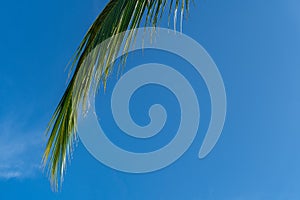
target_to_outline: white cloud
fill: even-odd
[[[43,134],[37,131],[33,131],[23,130],[14,123],[6,121],[4,122],[0,122],[0,179],[25,178],[33,177],[42,170],[40,170],[40,165],[43,147]]]

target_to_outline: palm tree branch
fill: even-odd
[[[66,90],[53,115],[50,121],[46,132],[49,136],[46,146],[43,158],[43,165],[47,170],[49,178],[54,190],[57,190],[62,182],[66,167],[66,160],[70,159],[76,137],[77,120],[78,112],[80,105],[85,111],[89,96],[91,89],[95,95],[101,82],[105,85],[107,80],[114,65],[114,61],[119,51],[127,52],[135,35],[133,32],[125,36],[111,40],[106,49],[99,49],[99,51],[94,51],[100,43],[113,36],[123,32],[129,29],[133,30],[139,26],[145,15],[145,26],[149,25],[156,26],[159,20],[162,16],[168,0],[110,0],[103,10],[89,29],[83,39],[76,51],[72,59],[70,70],[71,78]],[[170,0],[169,15],[170,17],[173,6],[176,11],[180,2],[182,3],[182,9],[187,8],[189,0],[174,0],[175,4]],[[125,63],[127,54],[121,58],[124,65]],[[121,49],[123,41],[125,41],[124,49]]]

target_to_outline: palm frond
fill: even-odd
[[[76,138],[76,133],[78,109],[81,105],[85,110],[88,96],[91,90],[95,93],[100,83],[106,84],[106,81],[113,67],[114,59],[120,50],[127,51],[134,34],[130,34],[114,40],[109,44],[105,50],[93,51],[100,43],[113,36],[129,29],[133,29],[139,27],[143,18],[145,22],[144,26],[156,26],[163,14],[165,10],[166,5],[169,4],[169,16],[173,15],[177,16],[177,11],[181,3],[182,17],[184,11],[188,8],[189,0],[110,0],[104,9],[97,18],[86,34],[73,57],[71,64],[71,72],[72,76],[64,94],[53,115],[46,132],[50,135],[45,150],[43,158],[43,165],[47,170],[51,184],[54,190],[57,190],[63,181],[63,177],[65,172],[67,159],[69,160],[73,149],[73,145]],[[121,40],[126,42],[124,49],[121,49]],[[126,57],[121,58],[125,61]]]

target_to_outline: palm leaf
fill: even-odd
[[[129,29],[132,30],[140,26],[142,20],[146,21],[144,26],[156,26],[159,20],[163,15],[166,5],[169,4],[169,17],[174,13],[174,19],[176,23],[177,10],[181,5],[181,18],[184,11],[188,9],[189,0],[170,0],[170,3],[166,0],[110,0],[88,31],[73,57],[71,64],[71,71],[72,76],[64,94],[54,113],[46,131],[49,135],[43,158],[43,165],[47,170],[51,184],[54,190],[58,189],[62,182],[66,167],[66,161],[70,159],[76,137],[76,133],[78,109],[81,105],[85,110],[88,96],[91,90],[95,94],[100,83],[105,84],[114,64],[114,59],[120,50],[127,52],[129,45],[134,37],[134,33],[116,39],[111,42],[105,50],[94,51],[100,43],[113,36]],[[121,40],[126,42],[124,49],[121,49]],[[122,63],[125,63],[126,57],[124,55]]]

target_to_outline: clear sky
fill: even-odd
[[[300,114],[300,55],[300,2],[296,0],[206,1],[195,1],[196,6],[191,6],[190,18],[184,21],[184,32],[204,46],[216,62],[223,77],[227,92],[228,108],[227,118],[223,133],[218,143],[209,156],[200,161],[197,156],[210,118],[210,102],[206,87],[201,78],[194,77],[193,72],[185,62],[162,52],[146,51],[144,56],[138,52],[130,55],[127,69],[136,64],[151,62],[163,62],[175,67],[186,65],[183,73],[192,78],[191,82],[202,85],[197,92],[201,106],[201,121],[198,136],[189,150],[174,164],[162,170],[150,174],[134,175],[116,171],[105,166],[92,157],[79,141],[68,169],[61,192],[53,194],[46,176],[41,171],[39,166],[45,142],[44,130],[66,86],[67,74],[65,67],[85,33],[107,1],[87,0],[43,1],[32,0],[28,1],[6,1],[1,3],[0,12],[1,25],[0,40],[0,56],[1,60],[0,85],[0,199],[140,199],[214,199],[253,200],[257,199],[292,200],[300,199],[300,130],[299,126]],[[115,78],[111,78],[107,93],[98,95],[98,114],[105,117],[106,122],[103,128],[108,130],[110,138],[116,143],[130,150],[141,151],[158,148],[171,139],[173,134],[156,138],[152,141],[130,141],[119,134],[119,130],[112,122],[108,101]],[[164,89],[150,85],[145,94],[140,89],[133,98],[138,102],[132,104],[132,114],[137,123],[147,124],[147,105],[161,100],[170,114],[165,132],[176,129],[179,116],[177,109],[178,103],[168,91],[160,99],[153,95],[154,90],[164,94]],[[165,20],[160,24],[166,28]]]

